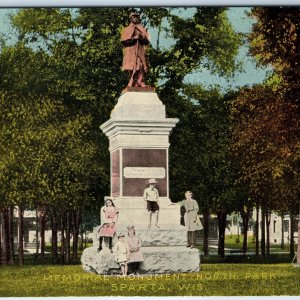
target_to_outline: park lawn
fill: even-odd
[[[243,236],[241,235],[239,236],[239,240],[237,235],[226,235],[225,238],[225,248],[228,248],[236,250],[240,250],[240,252],[242,252],[243,242]],[[289,253],[290,249],[289,248],[289,244],[285,244],[283,249],[282,250],[279,244],[271,244],[270,251],[273,252],[285,252]],[[250,251],[254,252],[255,250],[255,242],[253,238],[254,237],[250,235],[247,239],[247,251],[250,252]],[[296,249],[296,244],[295,246],[295,251]],[[239,242],[236,241],[240,240],[239,241]]]
[[[166,296],[170,295],[203,296],[217,295],[221,296],[238,295],[246,295],[250,296],[259,295],[300,295],[300,268],[295,268],[288,264],[203,264],[200,273],[178,274],[148,275],[124,278],[120,276],[97,275],[85,273],[80,265],[58,266],[51,265],[35,266],[25,266],[21,267],[13,266],[0,266],[0,296],[4,297],[13,296],[23,297],[28,296],[42,297],[49,296],[140,296]]]

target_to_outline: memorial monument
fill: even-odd
[[[129,26],[124,28],[121,38],[124,48],[123,69],[129,72],[129,81],[112,112],[109,120],[100,126],[101,130],[105,133],[109,140],[109,147],[111,163],[110,177],[111,187],[110,195],[119,211],[118,219],[116,224],[118,233],[127,233],[127,225],[134,225],[137,235],[143,241],[141,250],[144,260],[140,266],[140,273],[152,274],[198,272],[200,267],[200,258],[198,249],[187,248],[187,232],[184,226],[180,225],[180,206],[172,202],[169,197],[169,134],[179,120],[174,118],[166,118],[165,108],[154,89],[146,85],[144,81],[144,76],[147,71],[147,67],[144,48],[150,43],[149,36],[145,28],[141,25],[138,14],[132,13],[130,17],[131,22]],[[102,251],[97,252],[98,247],[97,226],[94,230],[94,246],[84,250],[81,260],[83,269],[88,272],[93,272],[99,274],[109,274],[116,273],[119,267],[108,247],[103,247]],[[159,209],[154,212],[158,214],[152,216],[153,220],[149,222],[149,202],[146,206],[145,191],[149,184],[154,183],[157,190],[157,201]],[[116,242],[115,236],[112,244]]]

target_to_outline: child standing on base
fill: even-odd
[[[153,214],[156,215],[155,222],[155,226],[159,228],[158,224],[159,212],[159,206],[158,201],[159,195],[158,191],[155,186],[157,183],[156,179],[149,179],[148,182],[149,187],[148,187],[144,190],[143,199],[146,201],[147,205],[147,209],[149,213],[149,221],[148,228],[150,228],[152,224],[152,216]]]
[[[114,246],[113,250],[114,256],[115,261],[118,263],[121,268],[122,275],[126,276],[128,271],[128,267],[129,251],[128,246],[125,241],[125,235],[121,233],[121,234],[118,235],[118,240]]]

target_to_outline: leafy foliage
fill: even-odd
[[[201,211],[209,210],[212,214],[218,211],[225,211],[229,213],[236,208],[236,202],[239,197],[238,187],[234,185],[235,179],[235,173],[231,161],[229,150],[229,145],[231,133],[231,116],[230,112],[232,99],[236,96],[230,94],[223,96],[219,94],[218,90],[207,91],[198,86],[191,85],[187,85],[184,90],[185,94],[181,96],[169,95],[170,99],[166,96],[163,98],[169,100],[167,106],[170,116],[176,109],[181,108],[180,122],[174,130],[171,137],[170,158],[170,168],[172,199],[178,199],[179,195],[183,196],[183,192],[192,189],[199,204]],[[176,100],[176,108],[174,108],[174,100]]]
[[[251,41],[251,53],[257,56],[260,63],[264,65],[271,64],[277,73],[282,77],[283,81],[281,87],[287,100],[295,102],[299,104],[300,99],[299,92],[299,77],[300,65],[299,67],[300,49],[299,37],[300,29],[300,23],[299,19],[300,13],[300,9],[293,7],[281,7],[259,8],[258,7],[253,9],[251,15],[256,18],[257,21],[253,28],[253,32],[250,37]]]
[[[21,201],[26,203],[28,207],[35,207],[48,204],[74,207],[84,204],[84,199],[92,196],[91,192],[102,173],[106,178],[104,170],[99,169],[100,165],[96,164],[98,153],[97,146],[89,138],[92,122],[91,116],[82,114],[79,116],[66,108],[59,100],[55,101],[44,98],[25,97],[6,93],[1,94],[1,162],[2,170],[1,175],[3,184],[1,189],[2,197],[7,203],[17,204]]]
[[[108,194],[109,180],[109,164],[108,141],[98,126],[108,119],[120,93],[127,82],[126,74],[121,70],[122,46],[119,39],[121,31],[129,22],[128,18],[131,8],[84,8],[74,9],[52,8],[21,9],[11,20],[18,33],[18,44],[3,48],[0,57],[0,72],[2,123],[1,163],[3,184],[1,189],[3,205],[14,204],[22,200],[27,207],[48,206],[62,212],[75,208],[83,208],[88,211],[102,204],[103,195]],[[173,153],[175,167],[170,181],[176,183],[179,177],[184,178],[185,186],[192,183],[207,207],[210,200],[214,200],[214,208],[223,206],[222,201],[230,198],[230,193],[225,196],[231,183],[226,181],[229,177],[230,169],[226,162],[226,148],[228,136],[228,105],[215,93],[209,100],[201,101],[195,106],[191,101],[191,97],[199,98],[203,94],[194,87],[187,87],[182,83],[185,76],[203,67],[207,67],[212,71],[228,76],[235,68],[235,59],[241,39],[233,30],[226,16],[226,9],[198,7],[186,18],[180,17],[174,8],[139,8],[143,24],[158,32],[157,43],[148,49],[150,67],[148,83],[156,87],[161,99],[167,104],[169,115],[178,116],[183,112],[182,125],[174,135],[174,145],[189,144],[197,163],[193,166],[188,165],[182,151],[178,146]],[[167,47],[161,47],[161,40],[165,38],[171,39],[173,43]],[[199,172],[211,174],[207,183]],[[190,170],[194,170],[195,178],[190,182]],[[221,120],[213,118],[214,113],[221,113]],[[204,142],[199,156],[199,139]],[[215,184],[220,187],[214,192]],[[209,150],[212,155],[206,155]]]
[[[299,25],[299,9],[279,8],[254,8],[251,14],[257,21],[250,36],[251,46],[251,53],[255,54],[261,64],[271,64],[274,69],[274,76],[263,85],[242,91],[236,101],[234,107],[235,120],[236,120],[233,137],[233,151],[240,168],[240,180],[248,183],[252,194],[255,198],[260,200],[262,205],[269,208],[284,211],[288,209],[292,211],[299,205],[300,188],[299,183],[299,166],[300,132],[299,121],[300,117],[299,102]]]

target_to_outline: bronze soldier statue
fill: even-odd
[[[129,71],[130,80],[129,81],[127,87],[147,87],[144,81],[145,74],[148,70],[147,62],[145,54],[145,46],[149,45],[150,41],[150,37],[148,32],[140,23],[140,17],[138,13],[134,12],[130,14],[130,19],[131,23],[126,27],[124,29],[121,36],[121,41],[124,46],[124,52],[122,69]]]

